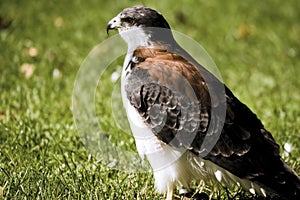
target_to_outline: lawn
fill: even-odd
[[[102,155],[86,148],[74,122],[72,106],[72,97],[75,80],[81,65],[91,50],[97,45],[108,39],[105,30],[107,22],[125,7],[144,4],[161,11],[173,29],[189,36],[201,44],[213,59],[222,75],[223,80],[236,96],[250,107],[260,118],[282,148],[282,155],[287,163],[300,173],[300,78],[300,3],[296,0],[284,1],[272,0],[258,1],[260,0],[204,1],[189,0],[173,1],[169,0],[159,1],[113,0],[109,1],[99,0],[72,0],[33,1],[1,0],[0,5],[0,61],[0,199],[160,199],[165,197],[155,192],[152,174],[127,172],[110,168],[109,163],[103,162]],[[114,117],[111,112],[111,96],[116,84],[110,80],[111,74],[119,70],[123,59],[117,59],[104,74],[97,87],[95,104],[98,123],[108,140],[116,146],[127,151],[135,152],[134,142],[128,131],[127,124],[122,125],[126,128],[121,129],[114,121]],[[225,190],[219,187],[214,194],[214,198],[224,199],[228,198]],[[211,192],[212,188],[208,183],[204,191]],[[240,191],[240,196],[246,195]]]

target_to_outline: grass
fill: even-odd
[[[123,8],[139,4],[144,4],[158,9],[167,19],[174,29],[191,37],[197,41],[207,50],[218,66],[224,81],[240,99],[244,102],[261,118],[267,129],[271,131],[282,148],[287,142],[293,146],[290,155],[282,154],[287,162],[300,174],[300,138],[299,134],[300,126],[300,80],[298,76],[300,72],[300,4],[295,0],[284,2],[275,0],[229,1],[222,3],[218,1],[203,1],[183,0],[177,3],[168,0],[157,3],[149,0],[141,1],[101,1],[97,0],[83,1],[79,0],[71,1],[29,1],[5,0],[0,2],[0,16],[3,24],[13,20],[9,27],[1,26],[0,35],[0,74],[0,199],[161,199],[164,195],[157,194],[153,186],[153,176],[149,173],[135,174],[110,169],[86,149],[77,132],[71,108],[74,82],[80,65],[93,47],[106,39],[105,27],[108,21]],[[135,147],[131,137],[112,123],[113,119],[110,112],[103,109],[110,101],[109,97],[99,94],[97,101],[97,113],[100,119],[99,124],[110,133],[109,137],[115,145],[134,152]],[[109,94],[113,85],[107,77],[97,91]],[[119,59],[112,68],[111,73],[122,63]],[[226,198],[225,192],[221,189],[218,198]]]

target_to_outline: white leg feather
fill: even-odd
[[[173,191],[174,193],[173,187],[173,183],[169,185],[168,184],[167,191],[167,195],[166,200],[173,200]]]

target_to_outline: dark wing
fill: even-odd
[[[270,132],[267,131],[263,126],[261,122],[253,112],[244,104],[237,99],[228,88],[226,88],[227,110],[226,121],[220,138],[213,150],[205,158],[222,167],[238,177],[247,179],[259,185],[271,194],[279,197],[279,199],[300,199],[300,180],[298,176],[283,160],[280,156],[280,150],[279,146],[275,141]],[[239,145],[237,139],[240,133],[242,133],[243,140],[247,141],[248,147],[249,147],[242,155],[235,152],[226,155],[224,152],[230,152],[231,146]]]
[[[211,106],[209,93],[204,80],[196,68],[181,57],[167,52],[151,49],[152,50],[143,49],[139,52],[135,52],[134,60],[139,60],[143,61],[136,64],[132,61],[131,65],[132,71],[129,75],[126,86],[127,95],[131,103],[138,111],[159,139],[168,144],[178,147],[184,147],[191,150],[200,151],[201,142],[205,136],[210,118],[210,112]]]
[[[245,178],[257,183],[265,188],[269,189],[283,195],[295,193],[299,188],[299,179],[294,173],[281,159],[279,153],[279,147],[274,140],[272,136],[263,126],[259,119],[243,104],[233,95],[229,89],[225,87],[225,94],[212,91],[207,89],[217,82],[218,85],[218,80],[202,68],[199,72],[197,67],[180,56],[166,51],[154,49],[139,49],[134,52],[135,59],[142,62],[131,62],[130,65],[132,71],[128,76],[128,84],[126,87],[127,96],[132,104],[138,111],[145,121],[151,128],[156,136],[163,142],[176,147],[183,147],[191,151],[197,155],[201,156],[204,151],[209,150],[209,153],[203,158],[211,161],[235,175],[241,178]],[[218,103],[218,95],[225,95],[226,113],[225,121],[220,119],[218,115],[211,115],[211,110],[216,107],[224,105],[220,97]],[[205,137],[213,136],[221,128],[221,134],[218,140],[211,150],[205,148],[202,144]],[[296,186],[291,183],[286,182],[291,179],[297,182]],[[216,96],[213,104],[210,102]],[[201,74],[205,73],[205,80]],[[209,131],[210,124],[213,128]]]

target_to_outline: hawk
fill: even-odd
[[[300,179],[297,175],[283,160],[280,156],[279,146],[257,117],[246,105],[239,101],[229,89],[211,73],[198,63],[182,48],[176,42],[172,34],[169,24],[161,14],[155,10],[144,6],[134,6],[123,10],[107,24],[107,30],[116,29],[129,46],[124,62],[121,80],[122,99],[136,144],[139,155],[147,158],[153,170],[157,192],[166,193],[166,199],[173,199],[174,186],[178,186],[189,190],[191,180],[213,180],[223,182],[227,184],[234,183],[255,194],[266,196],[276,196],[282,199],[300,199]]]

